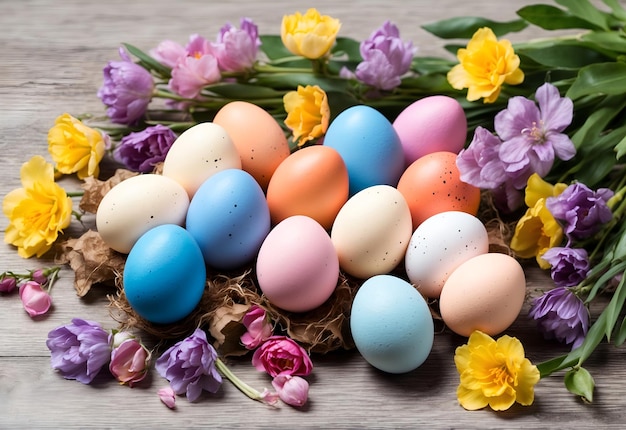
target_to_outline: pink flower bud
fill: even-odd
[[[257,305],[252,305],[242,320],[243,325],[247,328],[247,332],[242,335],[240,339],[244,346],[248,349],[254,349],[266,340],[272,336],[273,329],[267,317],[264,309]]]
[[[8,293],[12,292],[15,288],[17,284],[16,280],[12,277],[2,277],[0,280],[0,293]]]
[[[49,309],[52,302],[51,297],[47,292],[43,290],[40,284],[34,281],[28,281],[20,286],[19,293],[21,299],[25,310],[32,317],[33,317],[45,314]]]
[[[114,348],[111,354],[111,359],[109,368],[114,377],[123,384],[128,383],[130,387],[144,379],[146,377],[151,357],[151,353],[139,342],[135,339],[131,338],[122,342],[118,347]]]
[[[160,399],[168,408],[173,409],[176,407],[176,399],[175,394],[171,386],[167,386],[167,387],[159,389],[157,393]]]
[[[281,400],[286,403],[293,406],[300,407],[304,405],[308,398],[309,385],[307,381],[301,377],[288,375],[278,375],[273,379],[272,384]]]
[[[38,269],[32,272],[32,280],[40,284],[40,285],[44,285],[48,282],[48,278],[45,273],[43,269]]]

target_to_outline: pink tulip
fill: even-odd
[[[15,278],[11,277],[3,277],[1,278],[0,279],[0,293],[8,293],[12,292],[15,288],[17,284]]]
[[[140,342],[133,338],[128,338],[118,346],[114,348],[111,354],[111,359],[109,368],[114,377],[123,384],[128,383],[130,387],[144,379],[148,371],[151,354]]]
[[[313,365],[306,351],[292,339],[285,336],[273,336],[263,343],[254,353],[252,359],[252,363],[258,371],[266,371],[270,376],[275,377],[278,375],[296,375],[305,376],[311,373]]]
[[[167,386],[167,387],[159,389],[157,393],[160,399],[168,408],[173,409],[176,407],[176,396],[171,386]]]
[[[41,285],[34,281],[27,281],[20,286],[19,293],[21,299],[25,310],[32,317],[33,317],[45,314],[51,306],[52,301],[50,296],[47,292],[43,290]]]
[[[299,407],[304,405],[308,398],[309,385],[307,381],[301,377],[288,375],[278,375],[273,379],[272,384],[281,400],[286,403],[293,406]]]
[[[264,309],[257,305],[252,305],[241,321],[248,331],[242,335],[240,339],[245,347],[250,350],[254,349],[266,340],[272,336],[272,326],[266,316],[266,313]]]

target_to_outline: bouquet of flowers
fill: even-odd
[[[53,165],[37,154],[21,168],[22,187],[4,196],[3,211],[10,222],[4,237],[23,258],[41,257],[53,249],[74,271],[76,291],[83,297],[95,283],[115,282],[119,293],[111,298],[112,308],[122,313],[120,330],[107,331],[94,322],[77,319],[49,334],[52,364],[64,377],[88,383],[105,364],[121,383],[138,384],[145,376],[153,354],[126,330],[138,329],[176,343],[156,359],[156,369],[171,385],[158,393],[165,404],[173,408],[175,395],[185,394],[193,402],[203,390],[216,392],[224,375],[250,397],[274,405],[278,398],[296,407],[306,403],[309,387],[305,378],[314,368],[308,353],[357,347],[369,361],[360,339],[350,333],[351,310],[364,279],[389,272],[407,278],[398,266],[419,223],[406,192],[409,237],[403,237],[400,253],[386,247],[383,269],[355,269],[340,258],[330,289],[310,307],[303,307],[260,285],[268,270],[259,266],[265,240],[290,216],[307,215],[319,222],[324,242],[343,208],[363,191],[381,184],[403,192],[403,174],[431,153],[454,152],[452,165],[464,190],[456,200],[471,200],[468,206],[449,206],[420,217],[457,209],[475,215],[497,235],[490,242],[520,260],[535,259],[540,267],[549,271],[555,287],[532,301],[530,313],[546,336],[572,346],[571,353],[534,365],[526,358],[520,341],[506,335],[494,340],[513,320],[493,332],[469,323],[468,343],[458,348],[454,359],[461,378],[457,396],[465,409],[508,409],[513,403],[532,404],[537,381],[565,368],[566,389],[591,401],[595,383],[582,365],[604,339],[620,346],[626,339],[626,320],[621,316],[626,294],[625,170],[626,46],[626,10],[615,0],[603,0],[604,10],[585,0],[556,0],[557,5],[537,4],[520,9],[515,21],[498,22],[480,18],[452,18],[422,27],[442,39],[467,40],[467,44],[445,46],[455,57],[420,57],[394,24],[387,21],[363,42],[340,36],[341,22],[314,9],[283,17],[280,35],[260,34],[252,19],[242,18],[239,28],[227,23],[214,41],[192,34],[186,44],[167,39],[147,52],[129,43],[120,48],[120,58],[104,66],[104,81],[97,94],[106,108],[106,116],[60,114],[48,135],[48,149]],[[251,211],[258,225],[247,225],[232,258],[228,246],[201,241],[198,254],[172,241],[207,217],[227,230],[214,213],[193,215],[192,207],[223,207],[203,190],[207,181],[217,188],[216,172],[230,171],[221,178],[231,189],[248,178],[231,171],[247,172],[258,189]],[[297,183],[295,194],[322,205],[304,185],[308,181],[340,202],[319,218],[307,208],[280,214],[281,204],[272,202],[272,179],[286,159],[314,148],[331,148],[341,155],[338,170],[332,170],[332,156],[314,167],[328,166],[330,182],[317,182],[313,175]],[[400,159],[366,141],[357,150],[376,158],[364,180],[354,170],[354,155],[337,142],[337,124],[347,122],[345,112],[368,108],[364,124],[389,123],[379,134],[395,134]],[[166,318],[160,307],[155,318],[134,290],[147,283],[156,285],[172,271],[182,277],[191,272],[202,273],[194,297]],[[422,123],[438,140],[431,149],[408,147],[396,121],[419,101],[446,100],[444,121],[457,106],[462,114],[444,124]],[[59,267],[19,274],[7,271],[0,276],[0,292],[10,293],[18,286],[26,310],[34,317],[49,310],[51,288]],[[174,199],[152,207],[130,192],[143,213],[116,212],[108,219],[102,212],[123,206],[122,188],[141,181],[155,193],[170,186],[155,177],[177,179],[183,210],[173,213]],[[134,278],[133,268],[158,258],[138,252],[138,243],[151,250],[158,241],[133,227],[146,214],[152,237],[159,226],[187,226],[159,231],[180,254],[159,262],[163,269],[151,278]],[[253,351],[252,365],[270,375],[276,393],[255,391],[232,374],[219,356],[238,355]],[[533,25],[546,30],[576,30],[576,33],[513,44],[503,36]],[[63,230],[84,213],[97,214],[97,231],[89,230],[78,238],[63,237]],[[77,175],[84,190],[70,193],[56,183],[57,175]],[[611,300],[598,316],[589,315],[589,304],[601,294],[610,294]],[[121,166],[110,178],[99,178],[101,162],[106,155]],[[233,140],[208,153],[195,142]],[[192,177],[198,161],[216,170]],[[202,269],[184,267],[197,256]],[[444,141],[443,134],[461,134],[455,142]],[[72,198],[80,196],[80,213],[74,211]],[[428,303],[437,315],[438,293]],[[123,223],[125,237],[120,238],[115,223]],[[358,136],[358,129],[351,128],[343,136]]]

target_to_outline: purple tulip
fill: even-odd
[[[243,18],[239,29],[230,24],[223,26],[215,43],[211,43],[211,50],[213,54],[217,59],[220,69],[224,71],[237,72],[244,71],[251,68],[256,61],[259,47],[261,43],[258,33],[258,27],[249,19]]]
[[[577,285],[585,279],[590,269],[590,264],[586,250],[581,248],[557,247],[553,247],[540,256],[551,265],[551,276],[555,283],[559,287],[571,287]]]
[[[144,173],[148,173],[152,171],[156,164],[165,160],[166,155],[176,138],[176,134],[170,129],[162,125],[158,124],[138,132],[131,133],[123,137],[119,145],[115,150],[115,157],[131,170]]]

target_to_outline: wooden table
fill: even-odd
[[[453,361],[454,349],[466,340],[446,332],[436,334],[433,352],[421,368],[404,375],[383,374],[370,366],[354,351],[315,356],[308,407],[300,410],[284,405],[276,410],[249,400],[226,381],[216,396],[207,395],[194,405],[179,397],[176,411],[169,410],[159,400],[155,392],[168,383],[155,373],[137,387],[119,386],[112,378],[91,386],[64,379],[50,368],[50,358],[45,343],[48,331],[77,317],[96,320],[108,328],[116,327],[106,308],[108,289],[96,290],[80,300],[72,288],[73,273],[65,268],[52,292],[54,307],[46,317],[34,321],[25,313],[17,294],[0,296],[0,428],[201,428],[212,427],[239,428],[313,428],[410,427],[439,428],[563,428],[618,427],[625,418],[626,351],[603,344],[586,364],[597,382],[595,403],[586,405],[565,390],[561,373],[538,383],[533,406],[516,406],[499,414],[487,409],[468,413],[457,403],[456,392],[458,377]],[[466,15],[484,16],[504,21],[515,18],[514,11],[534,0],[416,1],[391,0],[376,2],[368,0],[304,2],[300,0],[211,2],[202,0],[166,1],[4,0],[0,4],[0,154],[1,195],[19,186],[19,167],[34,154],[47,156],[46,135],[57,115],[64,113],[104,112],[96,92],[102,81],[102,68],[108,60],[116,59],[119,43],[127,41],[147,51],[166,37],[184,43],[191,33],[201,33],[211,40],[225,22],[238,23],[240,16],[248,16],[257,23],[262,33],[278,33],[282,16],[314,5],[323,13],[339,18],[343,24],[341,34],[363,40],[387,18],[400,26],[403,37],[413,40],[422,55],[442,55],[442,43],[421,29],[419,25],[448,17]],[[541,361],[566,351],[543,339],[527,316],[527,304],[517,322],[506,332],[521,339],[532,362]],[[1,244],[0,249],[0,271],[34,269],[54,262],[20,259],[12,246]],[[247,358],[229,363],[235,373],[256,388],[270,387],[270,377],[254,369]],[[535,268],[527,268],[529,291],[549,286],[550,279]],[[510,37],[514,40],[540,35],[527,32]],[[7,219],[0,218],[0,230],[6,229]],[[70,231],[80,232],[82,227],[74,225]],[[75,183],[68,179],[62,183],[70,187]]]

